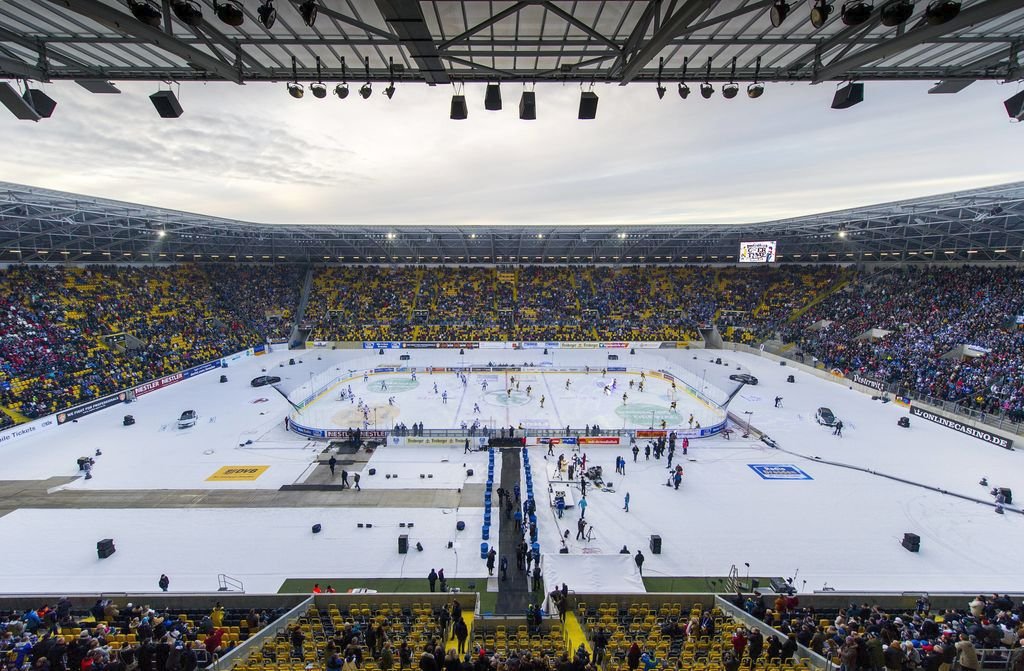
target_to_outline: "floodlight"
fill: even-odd
[[[701,94],[704,99],[710,99],[714,92],[714,87],[708,82],[703,82],[700,86],[700,90]]]
[[[784,0],[776,0],[770,11],[770,19],[773,26],[776,27],[780,27],[790,12],[790,4]]]
[[[656,91],[659,99],[663,99],[667,89],[663,86],[659,84],[656,88]]]
[[[663,99],[666,92],[666,88],[662,84],[662,77],[664,61],[663,57],[659,59],[658,73],[657,80],[656,92],[659,99]]]
[[[319,56],[316,56],[317,82],[310,85],[310,90],[314,96],[319,99],[325,98],[327,94],[327,86],[322,82],[321,67],[321,60]]]
[[[396,69],[394,62],[393,57],[389,57],[389,63],[388,67],[389,71],[389,86],[384,91],[384,93],[389,100],[392,99],[395,92],[396,91],[394,79],[394,73]],[[401,67],[404,71],[404,66]]]
[[[136,19],[153,27],[159,28],[161,23],[162,15],[161,9],[156,3],[151,0],[128,0],[128,6],[131,12]]]
[[[492,111],[500,111],[502,108],[502,101],[500,87],[500,83],[488,83],[485,92],[485,110]]]
[[[860,25],[869,19],[873,10],[873,6],[862,0],[851,0],[844,3],[841,9],[841,17],[844,24],[848,26]]]
[[[755,82],[748,85],[747,90],[747,94],[749,98],[754,99],[761,97],[764,91],[764,87],[762,83]]]
[[[396,89],[392,82],[384,91],[384,93],[388,99],[392,99]]]
[[[347,83],[343,83],[336,86],[334,92],[336,96],[340,99],[344,99],[348,97],[349,93],[349,88]]]
[[[362,85],[359,90],[359,94],[363,99],[367,99],[371,96],[372,92],[372,87],[370,81]]]
[[[224,24],[234,27],[238,27],[244,23],[244,12],[241,4],[239,0],[223,0],[219,3],[214,0],[214,9],[217,16]]]
[[[731,99],[735,98],[737,94],[739,89],[739,85],[733,82],[730,82],[722,86],[722,93],[723,97],[727,99]]]
[[[275,23],[277,18],[277,11],[273,4],[273,0],[264,0],[264,1],[257,10],[259,21],[267,30],[271,29]]]
[[[815,4],[810,13],[810,19],[813,27],[819,29],[824,26],[833,10],[835,8],[825,0],[816,0]]]
[[[318,7],[315,0],[305,0],[299,7],[300,16],[308,27],[313,27],[318,14]]]
[[[907,21],[912,15],[914,8],[914,4],[909,0],[890,0],[880,9],[881,23],[888,27],[894,27]]]
[[[927,7],[925,13],[926,22],[932,25],[937,25],[945,23],[953,19],[959,14],[961,7],[961,2],[954,0],[933,0]]]
[[[171,7],[175,15],[179,20],[188,25],[194,27],[199,27],[202,23],[202,13],[200,5],[194,0],[172,0]]]
[[[293,55],[292,59],[293,81],[286,84],[289,95],[296,99],[301,99],[304,94],[304,87],[297,80],[297,66],[296,59]]]
[[[687,73],[688,61],[688,57],[684,57],[683,69],[681,77],[681,80],[678,85],[678,93],[681,99],[685,99],[690,95],[690,89],[685,82]]]

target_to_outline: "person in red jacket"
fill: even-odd
[[[742,659],[748,641],[744,627],[739,627],[733,635],[731,640],[735,654],[738,659]]]
[[[221,628],[217,628],[212,635],[205,637],[204,645],[209,655],[217,654],[222,649],[222,641],[225,630]]]
[[[627,664],[630,671],[636,671],[639,665],[641,654],[640,646],[634,641],[627,653]]]

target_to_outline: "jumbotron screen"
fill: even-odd
[[[753,241],[753,242],[740,242],[739,263],[771,263],[775,261],[776,253],[776,241]]]

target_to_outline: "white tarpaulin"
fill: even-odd
[[[556,554],[543,554],[543,572],[547,594],[564,583],[572,590],[578,593],[643,593],[647,592],[632,554]]]

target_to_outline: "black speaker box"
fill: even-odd
[[[398,541],[398,554],[407,554],[409,547],[409,540],[408,535],[404,534],[399,536]]]
[[[833,109],[846,109],[855,105],[863,101],[864,83],[850,83],[836,91],[831,107]]]
[[[536,101],[535,92],[529,91],[524,91],[521,96],[519,107],[519,116],[521,120],[536,120]]]
[[[1012,490],[1009,488],[999,488],[1001,493],[1004,495],[1006,504],[1012,504]]]
[[[790,383],[795,383],[795,379],[794,375],[789,375],[787,378],[787,382]]]
[[[597,94],[591,91],[586,91],[581,93],[578,118],[582,120],[591,120],[596,118],[598,103],[598,98]]]
[[[607,360],[617,360],[619,359],[618,355],[614,354],[609,354],[607,358],[609,359]]]
[[[169,90],[164,91],[162,90],[151,95],[150,98],[160,117],[165,118],[179,118],[183,112],[183,109],[173,92]]]
[[[474,470],[472,469],[467,469],[467,477],[472,477],[474,474]]]
[[[319,523],[312,525],[311,530],[313,534],[316,534],[321,532],[322,527],[320,523]]]
[[[27,89],[22,97],[29,103],[42,118],[50,118],[56,106],[56,102],[40,90],[36,89]]]
[[[649,543],[652,554],[661,554],[662,540],[660,535],[651,535]]]
[[[919,552],[920,546],[920,539],[919,535],[912,533],[905,533],[901,545],[910,552]]]
[[[97,551],[99,559],[104,559],[114,554],[115,550],[113,539],[104,539],[97,542]]]
[[[905,428],[909,428],[910,424],[908,417],[900,417],[898,420],[898,426]]]
[[[410,360],[410,355],[406,354],[402,354],[399,358],[404,361],[409,360]]]
[[[468,118],[468,108],[465,96],[463,95],[453,95],[451,102],[450,113],[450,118],[453,120],[464,120]]]
[[[1024,91],[1022,91],[1003,102],[1009,116],[1020,121],[1024,121]]]

